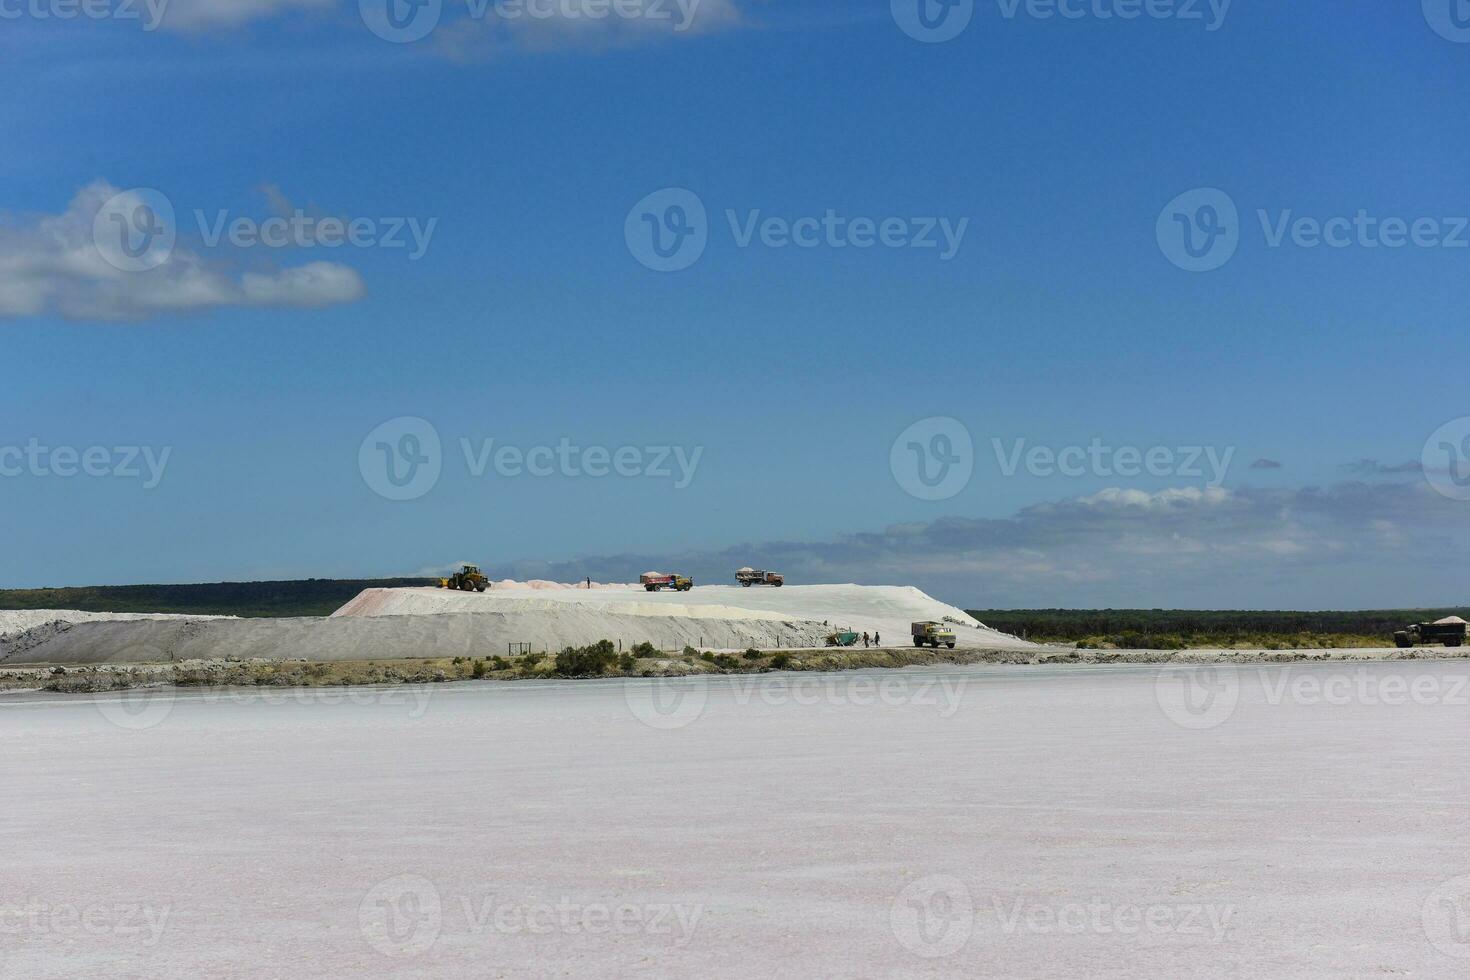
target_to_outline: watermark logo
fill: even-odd
[[[623,690],[625,700],[632,713],[639,721],[652,728],[665,731],[681,729],[697,721],[703,715],[709,696],[709,681],[701,676],[672,678],[629,678],[624,681]]]
[[[0,0],[0,21],[30,19],[42,21],[51,20],[72,21],[80,17],[92,20],[142,21],[142,31],[154,32],[161,24],[170,0]]]
[[[416,956],[428,951],[438,939],[443,926],[443,908],[440,893],[432,881],[419,875],[405,874],[381,882],[373,887],[361,900],[358,912],[359,930],[371,947],[382,955],[396,958]]]
[[[1156,676],[1155,691],[1157,701],[1166,716],[1179,727],[1191,730],[1207,730],[1223,725],[1234,715],[1240,699],[1241,686],[1238,668],[1228,665],[1207,665],[1191,667],[1161,669]]]
[[[1426,937],[1438,951],[1452,958],[1470,960],[1470,875],[1462,875],[1442,884],[1429,895],[1422,908],[1422,924]]]
[[[1470,500],[1470,417],[1461,417],[1445,423],[1432,434],[1424,444],[1421,457],[1425,479],[1434,490],[1446,498],[1461,501]]]
[[[914,881],[901,891],[890,906],[890,925],[893,935],[904,948],[923,958],[938,958],[952,955],[964,947],[971,937],[975,922],[973,897],[965,884],[957,878],[946,875],[933,875]]]
[[[954,39],[965,31],[973,18],[975,4],[974,0],[891,0],[891,11],[893,19],[900,29],[911,38],[924,43],[943,43]]]
[[[992,449],[1002,476],[1012,477],[1022,470],[1032,476],[1046,478],[1057,476],[1076,478],[1085,476],[1134,478],[1146,475],[1161,478],[1203,479],[1207,487],[1219,488],[1226,478],[1237,448],[1199,445],[1164,446],[1112,446],[1094,437],[1087,446],[1077,445],[1061,446],[1031,445],[1023,438],[1013,440],[1008,448],[1000,438],[991,438]]]
[[[94,904],[81,905],[33,899],[17,904],[0,904],[0,935],[58,936],[70,942],[77,935],[111,939],[118,945],[135,943],[142,948],[153,949],[162,938],[173,906],[154,906],[136,903]]]
[[[443,0],[359,0],[359,12],[364,23],[373,34],[386,41],[399,44],[416,42],[428,36],[437,26],[442,15]]]
[[[1169,202],[1159,214],[1156,224],[1156,236],[1159,247],[1166,258],[1177,267],[1190,272],[1205,272],[1217,269],[1229,262],[1238,249],[1241,233],[1238,210],[1232,198],[1223,191],[1215,188],[1199,188],[1181,194]]]
[[[171,202],[162,192],[151,188],[134,188],[114,195],[100,207],[93,221],[93,241],[103,260],[122,272],[143,272],[162,266],[171,255],[177,240],[175,213]]]
[[[1222,28],[1234,0],[1125,0],[996,0],[1005,20],[1014,20],[1023,10],[1029,18],[1042,21],[1057,19],[1076,21],[1085,19],[1134,21],[1143,18],[1157,21],[1172,20],[1184,23],[1202,23],[1207,34]]]
[[[118,728],[129,731],[142,731],[154,728],[163,723],[172,712],[176,698],[175,693],[160,687],[139,687],[97,694],[92,701],[103,718]]]
[[[972,437],[965,425],[952,417],[932,417],[916,422],[903,431],[893,443],[890,452],[890,469],[897,483],[905,492],[921,500],[936,501],[950,499],[966,488],[973,474],[975,457]]]
[[[404,416],[386,421],[370,432],[360,445],[358,457],[359,470],[367,486],[375,493],[388,500],[405,501],[421,498],[432,490],[440,478],[443,460],[442,446],[438,432],[427,420],[418,417]]]
[[[1432,29],[1443,38],[1458,43],[1470,43],[1470,0],[1422,0],[1423,12],[1426,20]]]
[[[580,446],[563,436],[556,445],[521,446],[497,443],[495,438],[482,439],[477,443],[463,436],[459,443],[470,477],[482,478],[493,469],[496,475],[506,478],[588,477],[598,479],[614,476],[625,478],[669,479],[676,490],[684,490],[693,482],[704,453],[704,446],[654,445]]]
[[[702,257],[709,241],[709,224],[706,209],[698,195],[684,188],[667,188],[655,192],[640,200],[629,212],[625,222],[625,241],[629,251],[637,261],[649,269],[659,272],[676,272],[689,268]]]
[[[1219,943],[1225,940],[1236,910],[1234,906],[1187,904],[1182,905],[1118,903],[1095,897],[1089,902],[1047,903],[1030,903],[1018,898],[1007,907],[997,895],[990,903],[1003,935],[1085,935],[1129,937],[1167,935],[1186,937],[1207,937],[1211,942]]]
[[[0,478],[17,478],[26,476],[37,479],[86,477],[141,480],[143,490],[154,490],[161,484],[172,454],[172,447],[130,446],[47,446],[32,436],[25,445],[0,446]]]

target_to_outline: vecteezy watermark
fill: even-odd
[[[992,438],[992,447],[1001,475],[1013,477],[1024,467],[1026,474],[1043,478],[1057,476],[1076,478],[1087,476],[1132,478],[1144,476],[1203,479],[1209,488],[1223,485],[1237,448],[1195,445],[1138,447],[1134,446],[1110,446],[1095,436],[1087,446],[1077,445],[1055,447],[1040,445],[1028,446],[1024,438],[1013,439],[1009,447],[999,438]]]
[[[162,482],[173,451],[172,447],[128,446],[96,446],[84,447],[43,445],[37,437],[32,437],[23,445],[0,446],[0,478],[69,479],[79,477],[142,480],[142,489],[153,490]]]
[[[914,423],[898,435],[890,447],[890,470],[899,486],[910,495],[922,500],[935,501],[950,499],[965,489],[973,474],[975,455],[972,437],[967,427],[957,419],[942,416],[926,418]]]
[[[858,674],[775,674],[727,676],[719,681],[721,693],[728,694],[732,703],[742,707],[757,703],[768,706],[891,707],[913,706],[934,709],[940,718],[952,718],[960,708],[968,681],[947,676],[886,676],[881,678]],[[710,698],[712,681],[702,675],[682,677],[624,679],[624,696],[634,716],[651,727],[666,731],[684,728],[701,718]]]
[[[75,19],[130,21],[142,21],[142,31],[152,32],[160,26],[170,0],[0,0],[0,21],[31,20],[45,21],[50,20],[70,21]]]
[[[405,501],[421,498],[436,486],[442,472],[443,460],[442,444],[437,429],[428,421],[419,417],[401,416],[384,422],[368,433],[360,445],[358,456],[359,470],[365,482],[373,492],[388,500]]]
[[[173,907],[130,902],[108,904],[59,902],[33,898],[19,902],[0,901],[0,935],[33,938],[48,936],[67,938],[78,936],[105,938],[150,949],[158,944],[166,928]]]
[[[950,875],[931,875],[908,884],[892,902],[890,908],[890,929],[903,948],[923,958],[939,958],[955,954],[968,943],[975,927],[975,915],[973,899],[969,889],[962,881]]]
[[[377,952],[387,957],[410,958],[429,952],[444,933],[476,937],[494,933],[501,936],[590,935],[638,936],[661,940],[676,948],[689,943],[703,915],[703,905],[679,903],[613,904],[577,901],[563,895],[554,901],[511,901],[489,894],[452,896],[446,901],[433,881],[416,874],[403,874],[378,883],[363,896],[358,909],[359,929],[364,939]]]
[[[665,24],[674,33],[685,33],[693,27],[702,0],[464,0],[465,14],[471,21],[485,21],[492,18],[510,25],[535,22],[558,22],[568,24],[614,20],[648,22],[656,25]],[[411,43],[425,38],[437,28],[444,14],[444,0],[359,0],[359,11],[364,24],[378,37],[394,43]]]
[[[219,209],[210,214],[199,208],[192,211],[200,244],[209,249],[227,245],[237,249],[264,248],[334,249],[344,247],[407,250],[410,262],[422,258],[428,249],[439,219],[421,220],[415,217],[347,218],[310,215],[298,208],[288,214],[259,219]],[[178,242],[177,214],[170,198],[153,188],[137,188],[117,193],[100,207],[93,221],[93,242],[105,261],[123,272],[145,272],[167,263]]]
[[[1187,23],[1201,23],[1207,32],[1215,32],[1224,25],[1233,0],[996,0],[996,5],[1004,20],[1013,21],[1022,16],[1038,21],[1091,19],[1100,21],[1171,20]],[[894,21],[905,34],[921,42],[939,43],[957,38],[969,26],[974,14],[975,0],[891,0],[891,11]]]
[[[1459,876],[1443,883],[1427,897],[1422,907],[1422,925],[1426,936],[1435,949],[1446,956],[1470,961],[1470,874]]]
[[[417,217],[351,218],[310,215],[298,208],[288,215],[279,215],[261,219],[241,215],[232,217],[229,211],[218,210],[211,215],[197,209],[193,212],[201,240],[205,247],[214,248],[224,242],[236,248],[319,248],[332,249],[348,246],[356,248],[408,249],[407,260],[416,261],[426,254],[438,222],[437,217],[422,221]]]
[[[704,454],[704,446],[658,445],[582,446],[563,436],[554,444],[523,446],[500,443],[497,439],[461,437],[458,441],[468,477],[479,479],[494,475],[503,478],[620,478],[670,481],[674,489],[685,490],[693,481]],[[361,443],[358,456],[359,470],[370,490],[389,500],[403,501],[421,498],[435,487],[444,467],[444,453],[437,429],[429,421],[416,417],[399,417],[380,424]]]
[[[1470,3],[1465,0],[1421,0],[1424,17],[1432,29],[1443,38],[1458,43],[1470,43]]]
[[[996,0],[1004,19],[1014,20],[1022,13],[1034,20],[1118,20],[1127,21],[1146,19],[1159,21],[1166,20],[1201,24],[1207,32],[1213,33],[1222,27],[1234,0]]]
[[[1470,499],[1470,417],[1461,417],[1442,424],[1426,441],[1421,454],[1424,478],[1436,492],[1452,500],[1465,501]]]
[[[1405,672],[1361,665],[1353,667],[1318,664],[1302,667],[1255,667],[1249,670],[1231,665],[1210,665],[1162,668],[1156,678],[1156,699],[1167,717],[1183,729],[1204,730],[1220,727],[1234,716],[1248,680],[1255,682],[1259,691],[1258,702],[1273,709],[1285,705],[1312,707],[1379,706],[1449,707],[1458,709],[1470,707],[1470,672],[1448,673],[1433,671]]]
[[[757,246],[775,250],[911,249],[936,251],[939,261],[950,261],[959,253],[969,226],[970,218],[928,217],[851,217],[829,207],[823,214],[793,217],[766,215],[759,209],[723,211],[734,246],[743,250]],[[631,255],[643,266],[658,272],[674,272],[689,268],[704,254],[713,230],[703,200],[686,188],[665,188],[644,197],[629,211],[624,224],[624,241]]]
[[[1193,272],[1211,271],[1224,265],[1233,257],[1239,245],[1241,236],[1238,211],[1234,202],[1225,192],[1215,188],[1201,188],[1180,194],[1168,203],[1160,213],[1156,222],[1156,238],[1162,252],[1170,262],[1182,269]]]
[[[1360,207],[1353,215],[1322,216],[1298,215],[1291,209],[1257,209],[1256,216],[1266,248],[1393,249],[1410,248],[1462,250],[1470,246],[1470,216],[1424,216],[1413,218],[1375,215]],[[1164,207],[1156,222],[1156,234],[1162,253],[1174,264],[1185,271],[1202,272],[1220,268],[1234,256],[1243,236],[1237,205],[1227,193],[1214,188],[1203,188],[1181,194]]]
[[[169,260],[176,242],[177,232],[173,205],[166,195],[153,188],[135,188],[115,194],[99,208],[93,223],[93,241],[101,257],[116,269],[126,272],[141,272],[156,268]]]
[[[1216,943],[1224,941],[1236,909],[1230,905],[1119,902],[1096,896],[1085,902],[1041,902],[992,896],[987,909],[977,909],[971,889],[962,881],[950,875],[931,875],[907,884],[890,905],[890,929],[901,946],[920,957],[933,959],[954,955],[964,948],[977,930],[993,931],[1010,938],[1019,935],[1084,935],[1132,937],[1165,935],[1201,938]]]
[[[969,25],[974,15],[975,0],[891,0],[891,13],[895,22],[904,33],[916,40],[926,43],[942,43],[953,39],[963,33]]]
[[[1007,936],[1022,934],[1042,935],[1149,936],[1166,935],[1203,938],[1215,943],[1223,942],[1236,909],[1232,905],[1113,902],[1096,896],[1085,902],[1029,902],[1020,897],[1006,903],[994,896],[991,903],[1000,931]]]
[[[1238,669],[1231,665],[1203,665],[1186,667],[1165,667],[1156,674],[1155,693],[1157,702],[1167,717],[1181,728],[1192,730],[1206,730],[1218,727],[1232,718],[1240,701],[1241,683]]]

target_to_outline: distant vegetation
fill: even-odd
[[[1462,615],[1462,609],[1439,609],[1301,612],[1281,611],[1087,610],[1040,609],[1036,610],[967,610],[970,614],[990,627],[1038,642],[1081,646],[1098,649],[1179,649],[1203,647],[1281,649],[1335,648],[1390,645],[1393,631],[1415,622],[1430,622],[1451,615]]]
[[[418,577],[375,580],[347,580],[315,579],[291,581],[174,585],[150,585],[0,590],[0,609],[73,609],[94,612],[146,612],[253,617],[317,617],[329,615],[366,588],[391,588],[432,585],[435,581]]]

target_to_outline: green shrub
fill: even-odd
[[[704,652],[699,654],[699,659],[700,659],[708,663],[716,663],[716,658],[714,654],[710,652]]]
[[[555,675],[563,677],[590,677],[601,676],[619,660],[614,643],[609,640],[602,640],[597,643],[589,646],[577,648],[569,647],[556,655],[554,669]]]
[[[772,668],[779,670],[786,669],[791,664],[791,659],[789,655],[785,653],[779,653],[772,657],[770,664]]]
[[[483,660],[474,662],[472,669],[472,677],[476,679],[483,678],[487,672],[487,663]]]
[[[631,654],[636,658],[650,658],[658,656],[659,652],[650,642],[642,642],[631,647]]]
[[[618,663],[619,669],[625,672],[630,672],[636,667],[636,657],[631,653],[624,653],[618,659]]]
[[[744,659],[750,661],[762,659],[764,655],[758,650],[754,648],[749,648],[743,655]]]
[[[682,652],[682,655],[688,657],[695,657],[699,655],[699,651],[689,645],[686,645]]]
[[[490,659],[490,664],[493,670],[506,670],[511,668],[510,662],[503,657],[496,655]]]

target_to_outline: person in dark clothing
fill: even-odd
[[[875,631],[873,638],[873,643],[875,647],[880,646],[880,634]]]
[[[862,636],[863,642],[865,648],[869,647],[870,641],[869,634],[865,631]]]

